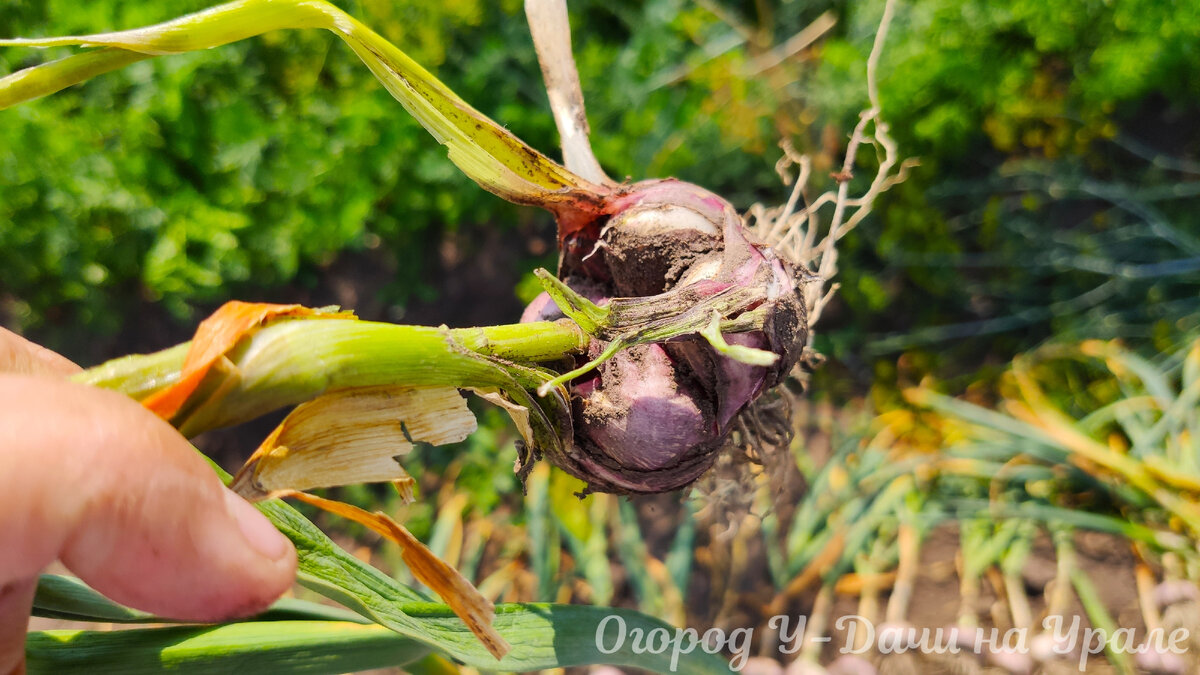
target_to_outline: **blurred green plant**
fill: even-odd
[[[429,252],[445,230],[471,232],[535,219],[532,214],[478,191],[445,161],[444,151],[402,112],[348,51],[320,32],[298,30],[172,59],[139,63],[107,77],[7,112],[0,133],[0,264],[4,271],[0,320],[57,347],[78,350],[76,335],[111,332],[128,323],[142,301],[162,302],[181,320],[194,318],[194,310],[234,296],[262,295],[286,283],[309,284],[340,250],[378,250],[396,278],[383,291],[392,306],[431,296]],[[755,92],[720,90],[713,80],[731,77],[719,63],[668,86],[650,80],[698,52],[693,43],[731,32],[709,12],[671,0],[646,3],[587,3],[573,8],[572,20],[591,29],[576,31],[576,50],[602,160],[619,176],[680,175],[746,200],[759,184],[773,185],[770,163],[740,151],[741,145],[768,146],[770,106],[758,101],[733,124],[713,96],[745,98]],[[554,147],[555,137],[537,62],[517,0],[498,3],[458,0],[444,3],[354,1],[346,7],[449,81],[477,106],[539,147]],[[0,20],[7,35],[79,34],[152,23],[212,4],[196,0],[164,6],[123,0],[103,0],[81,8],[66,2],[0,4]],[[0,75],[65,53],[9,49],[0,54]],[[758,89],[749,77],[738,86]]]
[[[990,357],[1003,362],[1054,334],[1064,339],[1122,338],[1137,346],[1163,351],[1200,331],[1200,221],[1195,210],[1200,93],[1192,73],[1200,27],[1200,9],[1193,3],[1047,3],[1036,0],[976,1],[934,0],[912,4],[897,20],[879,84],[882,105],[904,154],[921,158],[922,167],[879,202],[878,216],[846,240],[840,297],[845,309],[826,330],[822,350],[860,370],[903,351],[917,352],[942,374],[976,368]],[[848,125],[862,105],[861,63],[883,2],[846,2],[841,31],[824,45],[819,66],[794,89],[819,116],[814,120],[810,139]]]
[[[1075,562],[1076,531],[1102,532],[1128,542],[1136,556],[1140,617],[1146,628],[1196,628],[1181,607],[1165,616],[1161,608],[1196,602],[1197,593],[1166,596],[1173,583],[1195,588],[1200,581],[1200,426],[1200,340],[1150,361],[1114,342],[1090,341],[1078,344],[1056,343],[1019,357],[1001,379],[1000,400],[988,407],[940,394],[931,383],[904,392],[913,406],[884,412],[874,420],[872,435],[847,438],[825,463],[807,473],[811,485],[771,566],[776,587],[782,592],[771,611],[781,611],[798,595],[818,587],[817,610],[829,612],[834,591],[860,596],[858,614],[876,625],[905,626],[924,540],[942,523],[956,522],[959,531],[960,629],[973,631],[984,625],[980,600],[986,585],[994,586],[1005,613],[990,615],[990,625],[1049,633],[1033,613],[1022,576],[1037,538],[1052,538],[1058,562],[1055,586],[1049,589],[1043,618],[1068,615],[1072,589],[1091,625],[1113,635],[1117,626],[1087,573]],[[1061,655],[1037,650],[1024,652],[1019,663],[1000,651],[979,655],[990,663],[1020,673]],[[1119,673],[1152,667],[1160,652],[1134,655],[1110,641],[1103,645]],[[800,658],[817,662],[821,643],[808,642]],[[829,615],[809,618],[826,627]],[[878,595],[890,591],[885,608]],[[764,532],[778,527],[765,521]]]

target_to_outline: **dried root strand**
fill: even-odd
[[[882,117],[877,84],[877,69],[888,30],[894,15],[895,0],[887,0],[866,67],[869,108],[860,113],[859,120],[851,134],[840,170],[832,175],[837,184],[836,188],[825,192],[810,201],[805,193],[812,174],[812,162],[810,156],[799,153],[787,138],[781,144],[784,154],[775,168],[783,182],[794,186],[785,205],[773,208],[754,205],[744,216],[747,228],[786,259],[818,277],[819,281],[805,286],[804,291],[808,314],[810,345],[813,337],[811,329],[837,290],[837,284],[830,284],[837,273],[837,242],[851,231],[870,213],[878,196],[906,180],[910,169],[920,163],[913,159],[900,160],[896,143],[889,134],[889,127]],[[849,189],[859,151],[864,144],[874,146],[878,153],[878,170],[862,196],[850,197]],[[822,227],[820,210],[831,204],[833,209],[828,228]],[[794,180],[788,171],[797,166],[798,172]]]

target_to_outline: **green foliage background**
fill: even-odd
[[[881,101],[905,154],[920,156],[924,164],[911,181],[884,199],[876,225],[859,233],[843,287],[853,323],[890,337],[866,345],[868,353],[879,354],[912,347],[949,346],[952,352],[1007,355],[1052,335],[1076,339],[1086,336],[1120,337],[1161,349],[1197,327],[1200,268],[1200,221],[1195,208],[1200,142],[1196,127],[1200,89],[1190,73],[1200,47],[1200,8],[1195,3],[1115,2],[1050,3],[1018,0],[1006,2],[916,2],[906,6],[881,70]],[[861,49],[851,40],[828,45],[813,106],[848,114],[862,88]],[[869,36],[879,15],[876,6],[854,3],[848,34]]]
[[[204,313],[226,298],[283,301],[329,299],[331,286],[361,286],[355,306],[366,317],[455,323],[469,304],[473,321],[510,322],[534,285],[516,282],[534,266],[552,264],[550,217],[489,196],[457,172],[440,148],[334,37],[315,31],[290,31],[198,53],[146,61],[45,99],[0,112],[0,321],[88,365],[129,351],[157,349],[186,338]],[[1138,352],[1170,351],[1200,331],[1200,208],[1200,5],[1192,1],[915,0],[901,3],[878,73],[883,112],[903,155],[922,162],[842,244],[839,296],[818,328],[818,349],[833,357],[809,395],[841,402],[871,390],[878,411],[901,408],[899,390],[933,373],[932,388],[1003,393],[1005,363],[1049,338],[1120,337]],[[814,157],[813,197],[830,186],[858,112],[866,107],[864,65],[883,8],[882,0],[723,2],[570,0],[573,34],[597,155],[612,175],[636,179],[674,174],[724,194],[738,206],[783,203],[788,191],[773,170],[783,136]],[[423,497],[401,519],[440,554],[452,550],[466,576],[501,575],[480,560],[526,560],[538,583],[522,592],[546,601],[561,595],[555,579],[585,577],[588,591],[573,601],[637,605],[681,625],[707,605],[686,602],[694,550],[709,545],[685,506],[670,539],[644,533],[633,505],[597,497],[579,503],[563,473],[538,473],[526,499],[497,455],[511,447],[513,432],[497,409],[480,409],[481,430],[458,447],[418,449],[407,468],[422,480]],[[519,0],[346,0],[338,3],[431,69],[472,104],[539,148],[553,152],[556,137]],[[207,0],[97,0],[90,2],[0,0],[0,35],[26,36],[92,32],[143,25],[206,7]],[[770,69],[761,60],[828,10],[839,22],[821,41]],[[1048,368],[1057,395],[1082,406],[1089,378],[1057,364]],[[234,433],[235,453],[221,453],[221,436],[207,438],[209,454],[241,456],[272,428],[270,419]],[[56,57],[60,51],[0,50],[0,74]],[[857,458],[851,508],[867,508],[856,490],[890,476]],[[807,450],[797,455],[817,498],[841,460],[813,469]],[[370,485],[342,490],[346,500],[378,508],[383,493]],[[789,559],[769,560],[779,587],[806,558],[789,549]],[[625,579],[612,578],[606,541],[611,533]],[[841,521],[820,515],[795,522],[835,531]],[[853,185],[860,191],[872,172],[868,151]],[[404,574],[390,547],[379,547],[387,567]],[[861,404],[841,416],[817,414],[836,430]],[[661,557],[671,585],[646,571]],[[360,541],[364,534],[342,523],[325,523]],[[453,543],[466,522],[470,536],[460,552]],[[912,443],[941,449],[943,438]],[[907,486],[923,501],[925,485]]]
[[[922,165],[845,244],[840,303],[830,311],[819,345],[863,384],[893,372],[896,354],[907,351],[919,370],[980,365],[1030,347],[1050,335],[1118,336],[1160,347],[1197,328],[1200,312],[1200,220],[1196,206],[1200,88],[1191,72],[1200,50],[1200,17],[1195,3],[920,0],[901,4],[879,75],[884,111],[905,156],[920,157]],[[447,285],[435,275],[437,246],[451,236],[469,242],[502,230],[527,271],[553,254],[531,255],[518,238],[550,229],[545,214],[508,205],[459,176],[435,142],[383,91],[346,48],[318,31],[290,31],[200,53],[143,62],[65,92],[0,114],[0,320],[79,358],[96,359],[95,341],[109,334],[128,338],[157,306],[169,309],[167,324],[183,336],[201,313],[227,297],[277,299],[322,285],[339,256],[363,254],[383,267],[391,282],[370,289],[393,319],[412,302],[434,303]],[[688,3],[677,0],[571,2],[574,38],[598,155],[615,176],[679,175],[727,195],[740,207],[784,201],[786,190],[772,170],[781,136],[791,136],[825,174],[840,159],[848,129],[865,102],[863,65],[883,4],[876,0],[845,2]],[[465,98],[539,148],[554,149],[556,138],[519,1],[359,2],[341,4],[436,72]],[[2,0],[0,30],[8,36],[77,33],[143,25],[206,6],[203,0],[26,3]],[[826,39],[777,68],[762,70],[755,61],[829,9],[840,21]],[[36,63],[56,53],[7,48],[0,55],[0,73]],[[511,321],[512,298],[490,320]],[[487,251],[468,252],[486,268]]]
[[[446,160],[444,151],[387,95],[350,51],[318,31],[290,31],[201,53],[146,62],[61,94],[7,111],[0,133],[0,268],[4,269],[7,322],[39,333],[68,350],[72,333],[113,331],[129,322],[135,299],[164,303],[180,320],[192,320],[194,306],[310,278],[342,250],[382,247],[396,276],[386,300],[400,305],[414,295],[428,295],[426,261],[444,231],[511,227],[515,221],[546,217],[510,206],[475,187]],[[688,19],[661,2],[646,8],[593,4],[578,15],[580,60],[601,138],[598,147],[616,170],[636,177],[685,173],[701,155],[719,183],[731,185],[740,174],[769,174],[770,163],[737,151],[714,122],[697,113],[705,87],[648,88],[647,77],[678,62],[690,49]],[[439,3],[365,1],[345,7],[458,88],[466,98],[539,147],[553,149],[555,134],[519,2],[455,1]],[[10,3],[0,6],[0,24],[13,35],[84,33],[151,23],[204,7],[206,2],[153,3],[104,1],[80,6],[73,2]],[[54,53],[9,49],[3,55],[6,71],[39,62]]]

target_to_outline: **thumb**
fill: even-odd
[[[120,394],[56,379],[0,374],[0,490],[5,502],[0,519],[0,588],[32,578],[56,557],[95,589],[117,601],[145,611],[184,620],[208,622],[244,615],[263,609],[292,584],[297,561],[291,544],[252,506],[226,489],[208,465],[172,427]]]
[[[80,367],[61,355],[34,343],[0,326],[0,372],[8,372],[19,374],[69,375],[82,371]]]

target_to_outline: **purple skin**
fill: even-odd
[[[596,419],[596,424],[591,425],[589,437],[596,445],[607,449],[607,455],[620,466],[645,471],[652,471],[667,468],[704,439],[695,433],[700,426],[707,426],[707,416],[697,403],[698,392],[680,380],[671,359],[661,345],[650,344],[634,353],[613,359],[600,377],[615,376],[622,385],[618,387],[604,387],[599,383],[593,384],[583,414],[584,420]]]
[[[739,311],[766,305],[768,318],[762,331],[723,335],[727,342],[772,351],[781,357],[774,367],[746,365],[723,356],[697,335],[684,336],[665,343],[640,345],[623,350],[592,373],[572,383],[574,447],[550,460],[588,483],[590,491],[656,494],[689,485],[713,464],[735,417],[766,389],[780,382],[797,360],[806,338],[805,309],[796,288],[804,279],[776,257],[770,249],[750,243],[735,210],[725,200],[697,186],[670,179],[641,182],[618,191],[605,204],[606,217],[577,229],[563,240],[559,276],[578,293],[603,306],[611,297],[669,297],[673,289],[688,289],[703,298],[737,285],[761,288],[761,299]],[[541,294],[525,309],[521,321],[552,320],[564,317],[547,294]],[[587,358],[595,357],[606,344],[596,339]],[[686,311],[690,306],[673,307],[673,311]]]
[[[701,391],[686,381],[661,344],[649,344],[628,349],[602,365],[597,376],[575,386],[574,410],[578,461],[583,468],[590,485],[603,485],[607,491],[628,492],[659,492],[673,490],[679,481],[692,482],[710,467],[715,455],[711,450],[715,429],[712,412],[704,407],[705,399]],[[606,387],[606,381],[617,383]]]
[[[541,321],[552,321],[563,317],[562,313],[555,304],[547,293],[543,292],[527,305],[523,311],[520,320],[521,323],[529,323]]]

